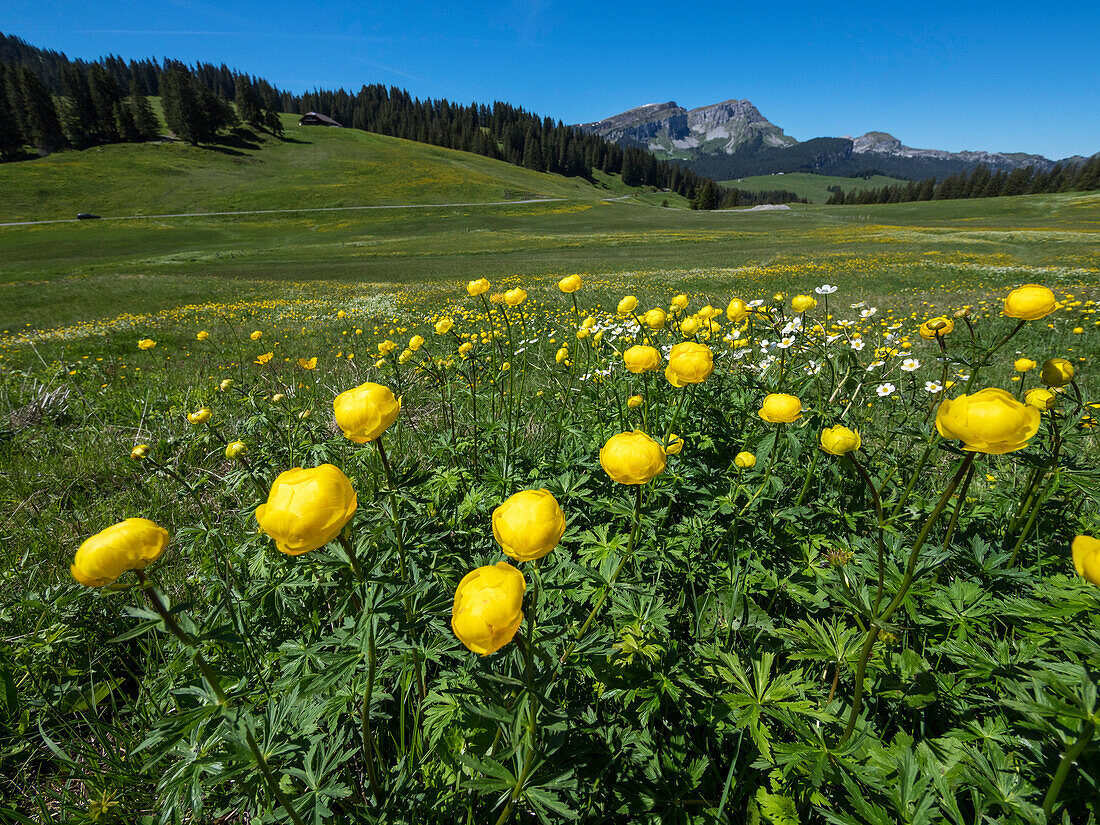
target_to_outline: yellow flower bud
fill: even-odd
[[[144,350],[149,350],[157,345],[155,341],[151,339],[147,338],[139,341],[138,344],[139,349]]]
[[[144,444],[139,444],[133,448],[130,454],[130,458],[136,461],[140,461],[144,459],[149,455],[150,449],[148,445]]]
[[[129,518],[103,530],[84,541],[77,550],[70,571],[74,579],[87,587],[101,587],[112,583],[125,571],[143,569],[160,556],[169,539],[169,533],[151,520],[140,518]]]
[[[257,507],[255,514],[262,531],[275,540],[278,550],[289,555],[299,555],[319,548],[336,538],[357,509],[357,497],[348,479],[340,469],[329,463],[313,469],[294,468],[280,474],[273,483],[267,501]]]
[[[734,462],[735,466],[741,469],[750,469],[756,466],[756,457],[752,452],[742,451],[735,456]]]
[[[245,443],[238,440],[228,444],[225,450],[225,454],[227,458],[233,460],[239,458],[245,454],[248,449]]]
[[[453,326],[453,320],[449,317],[444,317],[435,323],[435,330],[436,334],[443,335],[450,331]]]
[[[727,308],[726,313],[729,320],[738,323],[744,320],[748,316],[749,309],[746,303],[742,300],[736,298],[731,300]]]
[[[664,328],[667,318],[666,313],[658,307],[650,310],[644,315],[643,320],[646,326],[652,331],[658,331]]]
[[[465,342],[459,346],[458,351],[461,357],[465,357],[473,349],[473,345],[469,342]]]
[[[250,336],[251,340],[256,341],[260,340],[263,336],[262,331],[256,330],[251,333]]]
[[[336,422],[348,439],[355,443],[367,443],[380,437],[396,419],[401,408],[401,399],[395,397],[389,388],[379,384],[368,382],[340,394],[333,401]]]
[[[707,346],[693,342],[682,342],[672,347],[665,371],[665,376],[669,383],[676,387],[682,387],[688,384],[696,384],[705,381],[712,373],[714,368],[712,351]]]
[[[644,400],[641,395],[631,395],[627,400],[627,404],[628,408],[632,409],[636,409],[642,406]]]
[[[522,602],[526,586],[522,572],[502,560],[495,565],[479,567],[466,575],[456,588],[451,625],[456,636],[469,650],[483,656],[493,653],[510,642],[523,621]]]
[[[861,439],[858,432],[841,425],[836,425],[823,430],[820,437],[820,442],[822,450],[830,454],[838,456],[859,449],[861,445]]]
[[[275,393],[271,398],[272,403],[278,404],[285,400],[285,395],[281,393]]]
[[[666,462],[664,448],[643,432],[635,429],[633,432],[614,435],[602,447],[599,455],[601,466],[613,480],[620,484],[633,485],[644,484],[665,470]]]
[[[635,374],[640,374],[659,369],[662,360],[660,352],[652,346],[636,345],[626,350],[623,355],[624,362],[628,371]]]
[[[1049,387],[1061,387],[1073,380],[1075,372],[1073,364],[1065,358],[1053,358],[1046,361],[1042,366],[1040,374],[1041,381]]]
[[[225,379],[220,382],[218,387],[219,391],[224,392],[228,391],[235,383],[232,379]]]
[[[1049,390],[1044,388],[1034,388],[1025,393],[1024,399],[1026,404],[1041,411],[1048,410],[1052,408],[1056,402],[1057,396]]]
[[[1039,430],[1040,414],[1037,409],[1020,403],[1007,392],[996,388],[988,388],[968,396],[962,395],[954,399],[944,399],[937,410],[936,427],[942,437],[963,441],[963,450],[991,454],[1003,454],[1025,448],[1029,439]]]
[[[567,348],[564,346],[557,350],[555,357],[555,361],[560,364],[565,361],[568,357],[569,353]]]
[[[562,278],[558,283],[558,288],[564,293],[570,294],[579,290],[582,285],[582,281],[579,275],[574,274]]]
[[[193,425],[199,425],[208,422],[212,416],[212,411],[208,408],[205,407],[187,415],[187,420]]]
[[[1072,557],[1075,568],[1078,574],[1094,585],[1100,586],[1100,539],[1085,535],[1077,535],[1072,544]]]
[[[688,299],[686,295],[682,294],[677,294],[671,301],[671,307],[682,311],[684,309],[688,306]]]
[[[697,318],[693,317],[689,317],[682,320],[679,326],[682,334],[686,337],[690,337],[694,335],[699,331],[701,324]]]
[[[668,437],[668,442],[664,448],[666,455],[676,455],[680,453],[684,445],[683,439],[677,434],[671,433]]]
[[[802,411],[802,404],[799,398],[790,394],[772,393],[767,395],[758,414],[761,418],[770,423],[790,423],[800,418]]]
[[[408,345],[408,349],[414,352],[419,350],[421,346],[425,343],[425,339],[419,335],[413,335],[410,339]]]
[[[565,516],[556,499],[548,490],[523,490],[511,496],[495,509],[492,515],[492,526],[494,537],[506,555],[518,561],[525,562],[542,558],[557,546],[566,528]]]
[[[584,340],[590,336],[590,329],[586,327],[582,327],[577,330],[576,336],[578,340]]]
[[[637,298],[631,294],[621,299],[617,307],[618,314],[623,316],[631,314],[637,306],[638,302]]]
[[[1034,369],[1038,364],[1033,360],[1025,358],[1019,358],[1014,363],[1014,367],[1016,371],[1023,373]]]
[[[515,307],[520,305],[527,298],[527,294],[525,290],[519,287],[516,287],[505,292],[504,299],[509,306]]]
[[[1004,315],[1023,320],[1035,320],[1051,313],[1056,309],[1057,304],[1054,294],[1048,287],[1032,284],[1013,289],[1006,298],[1004,306]]]
[[[797,295],[792,299],[791,304],[792,310],[798,313],[803,313],[816,307],[817,301],[812,296],[806,295]]]
[[[204,341],[208,339],[209,335],[208,331],[203,330],[196,333],[196,339],[199,341]]]

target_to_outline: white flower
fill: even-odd
[[[815,293],[823,295],[826,295],[834,293],[838,290],[838,287],[827,284],[823,284],[823,285],[814,289]]]
[[[811,360],[807,366],[804,369],[807,375],[814,375],[819,373],[822,367],[821,363]]]
[[[884,398],[893,394],[897,389],[895,385],[891,383],[885,383],[877,385],[876,392],[880,398]]]
[[[867,305],[867,301],[861,301],[850,305],[850,308],[855,309],[859,309]]]
[[[866,367],[865,371],[870,372],[879,367],[883,366],[885,362],[881,360],[875,360]]]
[[[757,300],[752,300],[747,303],[747,307],[751,308],[755,308],[763,305],[764,301],[761,299],[755,299]]]
[[[924,387],[925,391],[934,394],[939,393],[943,391],[943,385],[937,381],[926,381]]]
[[[842,335],[838,334],[831,334],[826,336],[826,342],[830,344],[843,337]]]
[[[915,358],[906,358],[902,363],[901,370],[907,372],[912,372],[920,368],[920,361]]]
[[[775,345],[779,348],[784,350],[792,346],[795,342],[795,338],[791,337],[784,337]]]
[[[798,331],[803,324],[800,316],[792,319],[784,326],[781,332],[784,336],[788,336],[793,332]]]
[[[869,307],[870,308],[863,309],[860,314],[862,318],[869,318],[877,313],[877,308]]]
[[[854,339],[850,345],[852,350],[857,351],[862,351],[865,345],[862,339]]]

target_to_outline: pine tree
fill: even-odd
[[[62,130],[55,105],[49,92],[40,79],[27,67],[18,68],[19,107],[21,111],[25,137],[36,147],[42,156],[69,146]]]
[[[21,155],[25,140],[10,97],[8,78],[9,71],[6,64],[0,63],[0,159],[7,161],[15,159]]]
[[[156,138],[160,130],[160,124],[147,97],[135,89],[126,101],[134,124],[135,140],[146,141]]]

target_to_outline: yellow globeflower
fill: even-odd
[[[129,518],[103,530],[84,541],[77,550],[71,569],[71,576],[87,587],[101,587],[112,583],[125,571],[143,569],[160,556],[169,539],[169,533],[151,520],[141,518]]]
[[[1019,372],[1023,373],[1034,369],[1037,365],[1036,361],[1026,358],[1019,358],[1014,363],[1014,369]]]
[[[918,331],[922,338],[929,340],[933,340],[938,336],[945,336],[953,331],[954,325],[953,320],[942,316],[929,319],[921,324]]]
[[[1053,358],[1046,361],[1042,366],[1040,374],[1041,381],[1049,387],[1061,387],[1073,380],[1075,373],[1074,365],[1065,358]]]
[[[621,299],[617,307],[618,314],[623,316],[631,314],[637,306],[638,302],[637,298],[631,294]]]
[[[511,641],[523,620],[522,601],[526,586],[522,573],[507,562],[501,561],[495,565],[479,567],[466,575],[456,588],[451,625],[456,636],[469,650],[483,656],[493,653]]]
[[[998,455],[1026,448],[1029,439],[1039,430],[1040,411],[1019,402],[1006,391],[995,388],[988,388],[968,396],[962,395],[954,399],[945,399],[937,409],[936,428],[943,437],[963,441],[964,450]]]
[[[729,320],[738,323],[744,320],[747,316],[749,312],[749,308],[743,300],[735,298],[731,300],[727,308],[726,313]]]
[[[1041,411],[1051,409],[1057,400],[1057,396],[1049,390],[1044,388],[1034,388],[1025,393],[1024,399],[1026,404]]]
[[[317,357],[315,356],[308,359],[302,358],[297,359],[298,366],[308,371],[315,370],[317,365]]]
[[[565,516],[556,499],[548,490],[522,490],[510,497],[494,510],[492,517],[493,536],[506,555],[518,561],[525,562],[542,558],[557,546],[566,528]]]
[[[665,450],[666,455],[676,455],[680,453],[684,445],[683,439],[678,434],[669,434],[668,441]]]
[[[790,423],[796,420],[801,416],[802,408],[802,402],[798,397],[788,394],[772,393],[767,395],[758,413],[761,418],[770,423]]]
[[[677,294],[671,301],[670,306],[681,311],[687,307],[689,302],[687,296],[683,294]]]
[[[636,409],[642,406],[644,400],[641,395],[631,395],[627,400],[627,404],[628,408],[632,409]]]
[[[1085,535],[1077,535],[1072,544],[1072,557],[1075,568],[1078,574],[1094,585],[1100,586],[1100,539]]]
[[[735,456],[734,462],[735,466],[741,469],[752,469],[756,464],[756,457],[752,452],[742,451]]]
[[[663,329],[666,323],[667,317],[666,313],[661,308],[655,308],[648,311],[643,317],[643,321],[650,330],[657,331]]]
[[[251,333],[250,336],[251,340],[256,341],[261,339],[263,335],[262,331],[256,330]]]
[[[235,382],[231,379],[223,379],[219,384],[218,389],[222,392],[226,392],[233,386]]]
[[[816,307],[817,301],[812,296],[806,295],[796,295],[791,301],[791,306],[794,311],[799,313],[803,313]]]
[[[453,326],[453,320],[449,317],[443,317],[435,325],[435,332],[440,335],[443,335],[450,331]]]
[[[418,334],[411,337],[408,343],[408,349],[414,352],[418,351],[425,342],[425,339]]]
[[[140,461],[146,458],[149,454],[150,450],[149,445],[145,444],[140,444],[131,449],[130,458],[135,461]]]
[[[693,342],[682,342],[673,346],[669,354],[668,363],[665,370],[666,379],[675,387],[682,387],[688,384],[696,384],[705,381],[712,373],[714,368],[712,351],[707,346]]]
[[[1056,309],[1057,304],[1054,294],[1049,288],[1040,285],[1030,284],[1018,288],[1011,291],[1005,300],[1004,311],[1005,316],[1026,320],[1033,320],[1046,316]]]
[[[666,462],[664,448],[646,434],[638,430],[632,432],[615,435],[610,438],[601,449],[599,455],[601,466],[614,481],[621,484],[632,485],[644,484],[665,470]]]
[[[681,333],[686,337],[694,336],[701,329],[701,323],[699,319],[694,317],[687,317],[681,321],[680,325],[679,325]]]
[[[563,363],[568,357],[569,353],[567,347],[563,346],[558,349],[555,355],[555,361],[558,363]]]
[[[280,474],[272,484],[267,501],[256,508],[255,515],[263,532],[275,540],[278,550],[289,555],[299,555],[319,548],[336,538],[357,509],[357,496],[349,480],[340,469],[329,463],[313,469],[294,468]]]
[[[576,335],[577,340],[583,340],[589,337],[591,333],[589,327],[582,327],[577,330]]]
[[[520,287],[516,287],[506,291],[504,295],[505,303],[513,307],[519,306],[527,297],[526,291]]]
[[[623,355],[624,362],[628,371],[635,374],[641,374],[659,369],[662,361],[660,352],[652,346],[636,345],[626,350]]]
[[[208,331],[202,330],[197,333],[196,339],[200,341],[204,341],[208,339],[209,335]]]
[[[139,349],[144,350],[148,350],[156,346],[156,342],[151,339],[147,338],[139,341],[138,344]]]
[[[243,442],[238,440],[227,445],[225,452],[226,457],[231,460],[239,458],[247,452],[247,445]]]
[[[821,449],[828,453],[839,456],[861,448],[861,439],[859,433],[842,425],[836,425],[823,430],[820,437]]]
[[[396,419],[399,413],[401,404],[400,398],[396,398],[389,388],[379,384],[368,382],[344,392],[335,397],[333,404],[336,422],[348,439],[356,443],[366,443],[377,439]]]
[[[470,296],[477,296],[483,294],[490,288],[490,284],[488,280],[484,278],[470,281],[467,286],[467,291]]]
[[[469,342],[465,342],[459,346],[458,351],[461,357],[466,357],[469,352],[473,349],[473,345]]]
[[[187,419],[191,424],[196,425],[206,423],[212,416],[212,411],[208,408],[205,407],[187,415]]]
[[[564,293],[570,294],[579,290],[582,285],[582,281],[579,275],[573,274],[561,279],[557,284],[559,289]]]
[[[254,363],[263,365],[271,361],[274,356],[274,352],[270,351],[260,355],[255,359],[254,358]]]

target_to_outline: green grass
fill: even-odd
[[[114,216],[196,212],[408,204],[486,202],[537,197],[599,198],[646,193],[650,190],[623,186],[617,177],[600,175],[595,182],[540,173],[476,155],[350,129],[299,127],[295,116],[283,115],[285,137],[282,141],[250,129],[240,129],[216,146],[195,147],[173,142],[103,146],[79,152],[60,152],[37,160],[0,165],[0,222],[74,218],[78,211]],[[668,194],[671,203],[683,207],[684,198]]]
[[[900,179],[880,175],[876,175],[866,179],[820,175],[811,173],[785,173],[787,174],[753,176],[740,179],[723,181],[721,185],[752,191],[785,190],[793,192],[813,203],[825,203],[831,195],[827,187],[838,186],[845,191],[856,189],[874,188],[906,182]]]

